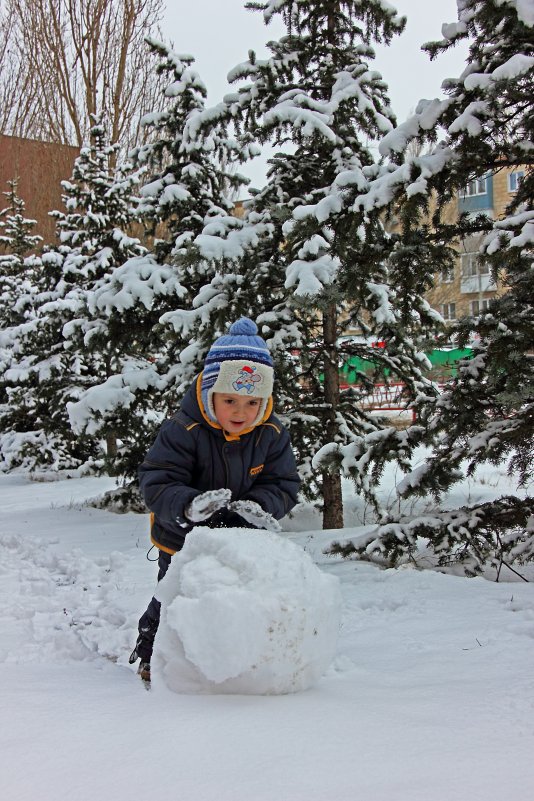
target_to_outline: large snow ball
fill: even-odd
[[[338,580],[320,570],[302,548],[270,532],[246,529],[210,529],[200,526],[190,533],[181,552],[175,555],[166,576],[159,584],[156,596],[162,603],[160,628],[156,637],[153,660],[153,687],[161,682],[175,692],[191,693],[282,694],[302,690],[314,684],[327,669],[335,654],[341,614],[341,599]]]

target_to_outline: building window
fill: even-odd
[[[479,300],[475,300],[471,301],[471,312],[472,316],[477,317],[482,314],[488,311],[489,307],[489,299],[483,299]]]
[[[446,320],[456,320],[456,303],[446,303],[441,305],[441,311],[442,317]]]
[[[460,192],[460,197],[470,197],[478,195],[483,195],[487,193],[487,177],[472,179]]]
[[[478,260],[479,255],[478,252],[472,252],[470,253],[465,253],[461,255],[462,275],[465,278],[481,275],[489,275],[489,264],[482,262],[481,264]]]
[[[517,170],[508,174],[508,191],[512,193],[512,192],[516,192],[524,178],[524,171]]]
[[[450,283],[454,281],[454,266],[449,266],[442,269],[441,272],[441,283]]]

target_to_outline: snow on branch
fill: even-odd
[[[367,209],[384,207],[393,200],[399,188],[404,184],[407,197],[417,194],[426,194],[428,190],[428,180],[442,171],[455,158],[452,149],[440,145],[431,153],[409,159],[406,163],[390,171],[383,174],[370,182],[369,191],[366,195],[362,195],[356,199],[355,205]],[[412,180],[408,179],[415,174]]]
[[[534,539],[529,529],[534,509],[533,499],[522,500],[513,496],[504,496],[494,501],[482,503],[452,511],[441,511],[433,515],[423,515],[413,519],[381,525],[354,540],[333,543],[330,552],[345,556],[356,555],[362,559],[394,566],[416,556],[418,548],[434,554],[437,566],[445,567],[461,565],[466,575],[471,576],[480,575],[487,565],[495,568],[498,576],[502,566],[517,562],[521,564],[534,559]]]
[[[476,101],[469,104],[465,109],[448,128],[448,133],[453,134],[458,133],[465,130],[469,136],[477,136],[482,132],[485,119],[491,116],[490,104],[486,101]]]
[[[222,102],[214,106],[197,110],[191,114],[184,127],[183,136],[183,145],[185,152],[190,152],[199,149],[200,142],[205,149],[206,142],[212,141],[211,137],[215,128],[217,123],[223,122],[226,118],[228,111],[227,106]],[[211,133],[204,133],[207,131]]]
[[[493,83],[504,80],[514,80],[529,72],[534,66],[534,58],[523,54],[517,53],[490,73],[472,73],[465,78],[464,85],[467,90],[478,88],[485,89]]]
[[[195,238],[194,243],[202,257],[208,260],[221,261],[225,259],[236,261],[243,258],[248,249],[258,246],[261,236],[272,233],[275,227],[270,223],[266,223],[251,225],[243,225],[242,221],[230,215],[219,215],[211,219],[204,228],[202,233]]]
[[[193,308],[175,310],[162,315],[159,321],[161,325],[171,325],[176,333],[180,333],[184,338],[194,331],[199,323],[208,325],[214,313],[227,307],[229,294],[222,287],[212,285],[217,281],[217,277],[209,284],[201,288],[193,303]],[[186,348],[180,355],[180,363],[185,364],[190,363],[193,350]]]
[[[510,6],[516,10],[519,20],[529,27],[534,27],[534,7],[531,0],[495,0],[496,5],[500,6],[505,5]]]
[[[334,282],[341,264],[339,259],[328,254],[324,254],[313,260],[296,259],[287,267],[285,286],[288,290],[296,285],[295,295],[301,297],[311,297],[320,294],[326,287]]]
[[[100,433],[102,417],[111,415],[119,408],[128,408],[135,402],[137,392],[151,388],[162,388],[162,379],[154,366],[142,367],[125,365],[121,374],[112,376],[100,385],[93,386],[84,392],[78,401],[67,403],[67,409],[71,425],[74,432],[79,434],[84,433],[90,435]]]
[[[379,144],[379,151],[382,156],[390,156],[395,153],[403,153],[409,143],[424,131],[431,131],[436,127],[440,119],[453,100],[448,98],[443,100],[437,99],[419,101],[415,114],[383,137]]]
[[[372,316],[375,320],[378,326],[386,325],[390,324],[393,325],[397,322],[393,304],[390,297],[391,289],[387,284],[379,284],[372,282],[367,282],[366,286],[369,290],[371,296],[377,306],[372,311]]]
[[[482,243],[481,250],[490,256],[505,247],[513,247],[522,248],[534,245],[534,210],[527,210],[511,216],[499,221],[495,222],[493,230],[486,236]]]
[[[297,207],[293,213],[293,219],[299,221],[311,216],[315,216],[319,223],[323,223],[332,215],[339,214],[342,210],[342,203],[340,198],[330,193],[315,205],[305,205]]]
[[[377,111],[371,96],[365,90],[369,84],[381,81],[382,77],[378,71],[368,70],[363,65],[359,65],[351,71],[347,70],[337,73],[335,82],[332,88],[331,100],[327,105],[328,112],[332,117],[342,103],[352,99],[357,99],[358,110],[363,115],[371,112],[378,130],[384,135],[393,130],[392,121]]]
[[[148,255],[130,259],[113,271],[105,283],[95,291],[89,302],[90,311],[105,311],[108,315],[113,311],[123,311],[133,308],[139,301],[149,310],[160,295],[170,295],[174,294],[178,297],[183,297],[187,291],[177,280],[175,272],[169,265],[159,265],[153,256]]]
[[[280,123],[289,125],[295,128],[299,128],[304,136],[309,137],[319,134],[324,138],[334,144],[337,142],[337,136],[328,123],[330,118],[327,113],[320,113],[309,109],[296,107],[292,102],[284,102],[280,103],[264,115],[264,123],[267,127],[274,126]]]

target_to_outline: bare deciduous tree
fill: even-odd
[[[14,11],[11,3],[0,2],[0,133],[9,133],[16,130],[21,136],[27,136],[35,127],[35,110],[31,101],[35,94],[35,83],[32,79],[32,74],[19,49],[19,38],[15,35],[16,23]]]
[[[156,109],[163,99],[145,37],[159,35],[159,24],[163,11],[163,0],[5,0],[0,11],[2,18],[0,69],[0,95],[10,99],[8,119],[1,118],[4,132],[81,146],[87,139],[92,114],[105,118],[108,122],[112,143],[118,142],[125,150],[138,143],[143,134],[138,123],[144,113]]]

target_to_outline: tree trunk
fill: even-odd
[[[324,375],[324,383],[325,401],[327,405],[326,433],[326,441],[331,442],[335,440],[337,432],[337,428],[335,416],[339,401],[339,376],[337,346],[337,310],[335,304],[331,304],[323,314],[323,332],[325,352]],[[343,507],[340,472],[336,468],[335,472],[323,471],[323,528],[343,528]]]
[[[113,431],[106,434],[106,451],[108,459],[116,458],[118,448],[117,443],[117,434]]]
[[[115,460],[118,452],[117,439],[117,434],[115,430],[110,430],[106,435],[106,451],[108,466],[108,473],[111,475],[115,475]],[[109,379],[113,374],[113,369],[112,365],[113,357],[111,353],[107,353],[105,358],[106,376]]]
[[[337,308],[335,303],[330,303],[323,315],[323,332],[325,356],[324,361],[324,386],[326,409],[326,442],[332,442],[336,440],[337,428],[335,416],[339,401],[339,375],[337,345]],[[323,529],[344,528],[343,507],[340,472],[337,468],[333,472],[323,471],[322,475],[323,485]],[[327,24],[328,28],[328,41],[335,46],[336,17],[337,4],[335,1],[328,12]]]

